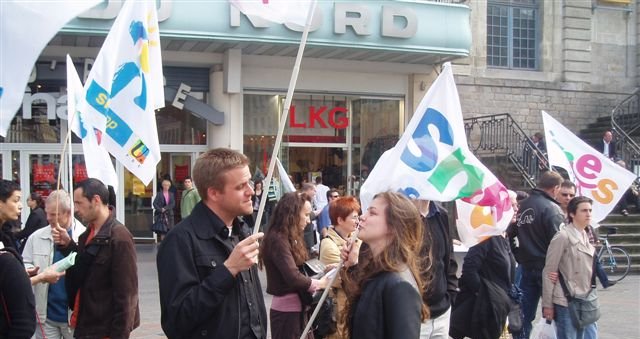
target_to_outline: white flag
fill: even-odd
[[[610,213],[636,178],[635,174],[616,164],[598,151],[587,144],[547,113],[542,111],[548,157],[551,166],[557,166],[565,169],[576,186],[576,195],[581,196],[586,196],[593,199],[593,207],[592,218],[594,227]]]
[[[456,200],[456,210],[457,214],[456,225],[460,240],[466,247],[471,247],[487,239],[486,238],[500,234],[506,230],[511,220],[504,219],[497,224],[493,217],[492,207],[473,205],[461,200]]]
[[[0,2],[0,136],[6,137],[7,131],[16,113],[20,107],[32,69],[41,52],[54,35],[69,21],[78,15],[94,6],[103,0],[70,1],[50,0],[31,1],[4,0]]]
[[[109,152],[146,185],[152,180],[156,173],[156,166],[160,159],[160,153],[155,113],[155,109],[164,107],[164,95],[162,65],[156,5],[156,1],[129,0],[124,4],[109,33],[95,61],[85,86],[86,99],[79,105],[79,109],[88,121],[97,121],[96,117],[104,116],[107,120],[106,126],[96,123],[93,127],[106,132],[102,141]]]
[[[407,196],[419,199],[441,201],[449,201],[461,198],[471,204],[483,206],[493,206],[493,218],[498,225],[511,219],[513,212],[507,190],[497,179],[471,152],[468,148],[459,99],[450,63],[445,63],[443,70],[422,100],[402,136],[396,145],[382,155],[361,188],[361,200],[363,209],[367,208],[376,193],[389,190],[402,192]],[[501,234],[500,228],[494,228],[494,234]]]
[[[312,0],[229,0],[230,3],[247,16],[253,16],[277,23],[292,23],[301,26],[305,26],[309,10],[311,6],[316,6],[316,1]]]
[[[278,172],[284,189],[286,193],[291,192],[295,192],[296,190],[294,185],[285,170],[283,166],[278,158],[276,158]]]
[[[100,143],[102,133],[89,124],[83,117],[82,113],[76,110],[77,103],[84,98],[84,90],[81,82],[74,65],[69,55],[67,55],[67,86],[68,126],[82,141],[85,164],[88,177],[98,179],[106,185],[111,185],[117,193],[118,189],[118,179],[110,157],[108,152]]]

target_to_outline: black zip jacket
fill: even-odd
[[[518,247],[516,259],[526,269],[543,270],[545,263],[546,253],[551,240],[561,225],[564,221],[565,217],[558,203],[544,191],[537,189],[533,189],[529,197],[521,201],[517,218],[515,229],[510,230],[508,233],[511,238],[517,237],[518,243]]]

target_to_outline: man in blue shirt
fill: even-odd
[[[331,225],[331,222],[329,213],[329,209],[332,201],[333,201],[340,197],[339,191],[332,189],[327,191],[326,195],[328,203],[321,211],[318,217],[317,226],[318,231],[322,240],[325,236],[326,237],[328,229]]]

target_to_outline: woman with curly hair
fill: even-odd
[[[428,317],[429,313],[421,298],[424,287],[420,272],[420,260],[418,254],[421,248],[423,227],[419,212],[409,199],[399,193],[391,192],[383,192],[376,195],[367,210],[361,218],[359,237],[364,243],[362,250],[350,245],[344,246],[341,255],[347,267],[355,266],[341,273],[348,300],[345,313],[347,329],[351,338],[392,338],[419,339],[421,322]]]
[[[326,276],[319,280],[313,279],[303,274],[300,269],[307,259],[308,255],[303,238],[303,230],[310,221],[311,201],[308,195],[292,192],[284,195],[277,204],[263,240],[259,256],[260,267],[265,266],[267,278],[267,292],[273,296],[270,312],[270,320],[271,338],[276,339],[296,339],[300,337],[307,321],[306,310],[308,305],[304,305],[300,296],[326,287],[328,283]],[[313,339],[313,334],[311,330],[306,338]]]

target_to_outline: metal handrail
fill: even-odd
[[[514,167],[521,175],[524,183],[530,187],[534,187],[540,174],[548,169],[548,161],[544,152],[537,147],[520,127],[516,121],[507,113],[468,118],[464,119],[466,134],[470,149],[478,155],[499,154],[504,155],[512,163]],[[477,125],[479,133],[473,133]]]
[[[630,169],[639,174],[640,170],[640,141],[635,140],[630,136],[640,128],[640,88],[637,88],[631,95],[622,101],[612,110],[611,117],[611,122],[612,130],[617,142],[617,150],[623,160],[624,159]]]

